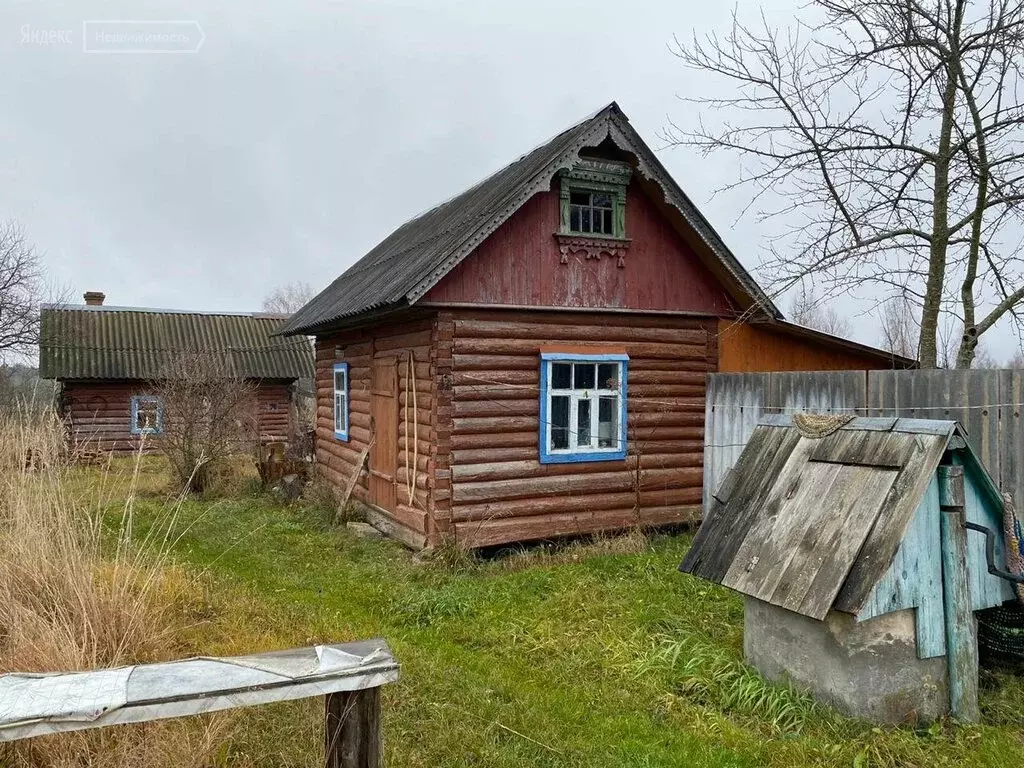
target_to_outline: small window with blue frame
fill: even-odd
[[[626,457],[626,386],[628,359],[627,354],[575,354],[544,351],[541,356],[540,449],[540,463],[560,463],[620,460]]]
[[[336,439],[349,441],[349,368],[348,363],[336,363],[333,368],[334,414],[334,433]]]
[[[145,435],[160,434],[163,430],[163,406],[159,397],[150,395],[139,395],[131,397],[131,433],[137,435]]]

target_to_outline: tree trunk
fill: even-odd
[[[947,66],[946,71],[947,81],[943,96],[943,111],[938,152],[935,167],[933,202],[933,222],[928,275],[926,284],[918,349],[921,368],[937,368],[937,348],[938,322],[946,269],[946,261],[949,237],[948,227],[949,179],[950,151],[956,96],[956,78]]]

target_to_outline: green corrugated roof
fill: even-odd
[[[41,312],[40,377],[48,379],[150,380],[158,378],[167,361],[184,350],[211,351],[227,355],[235,373],[245,378],[294,379],[313,376],[313,350],[306,339],[276,337],[272,335],[284,321],[282,316],[263,314],[223,314],[97,306],[43,307]]]

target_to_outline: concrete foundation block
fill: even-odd
[[[945,657],[918,659],[916,650],[914,610],[903,610],[857,623],[850,614],[833,611],[821,622],[750,597],[745,597],[744,648],[746,660],[772,681],[789,681],[818,700],[831,705],[848,715],[888,724],[930,722],[948,713],[949,700]]]

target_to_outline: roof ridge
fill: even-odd
[[[133,312],[155,314],[185,314],[211,316],[243,317],[257,319],[271,319],[286,320],[292,316],[288,313],[231,311],[215,310],[196,310],[142,307],[114,305],[91,305],[44,303],[40,305],[40,310],[63,311],[108,312]]]

